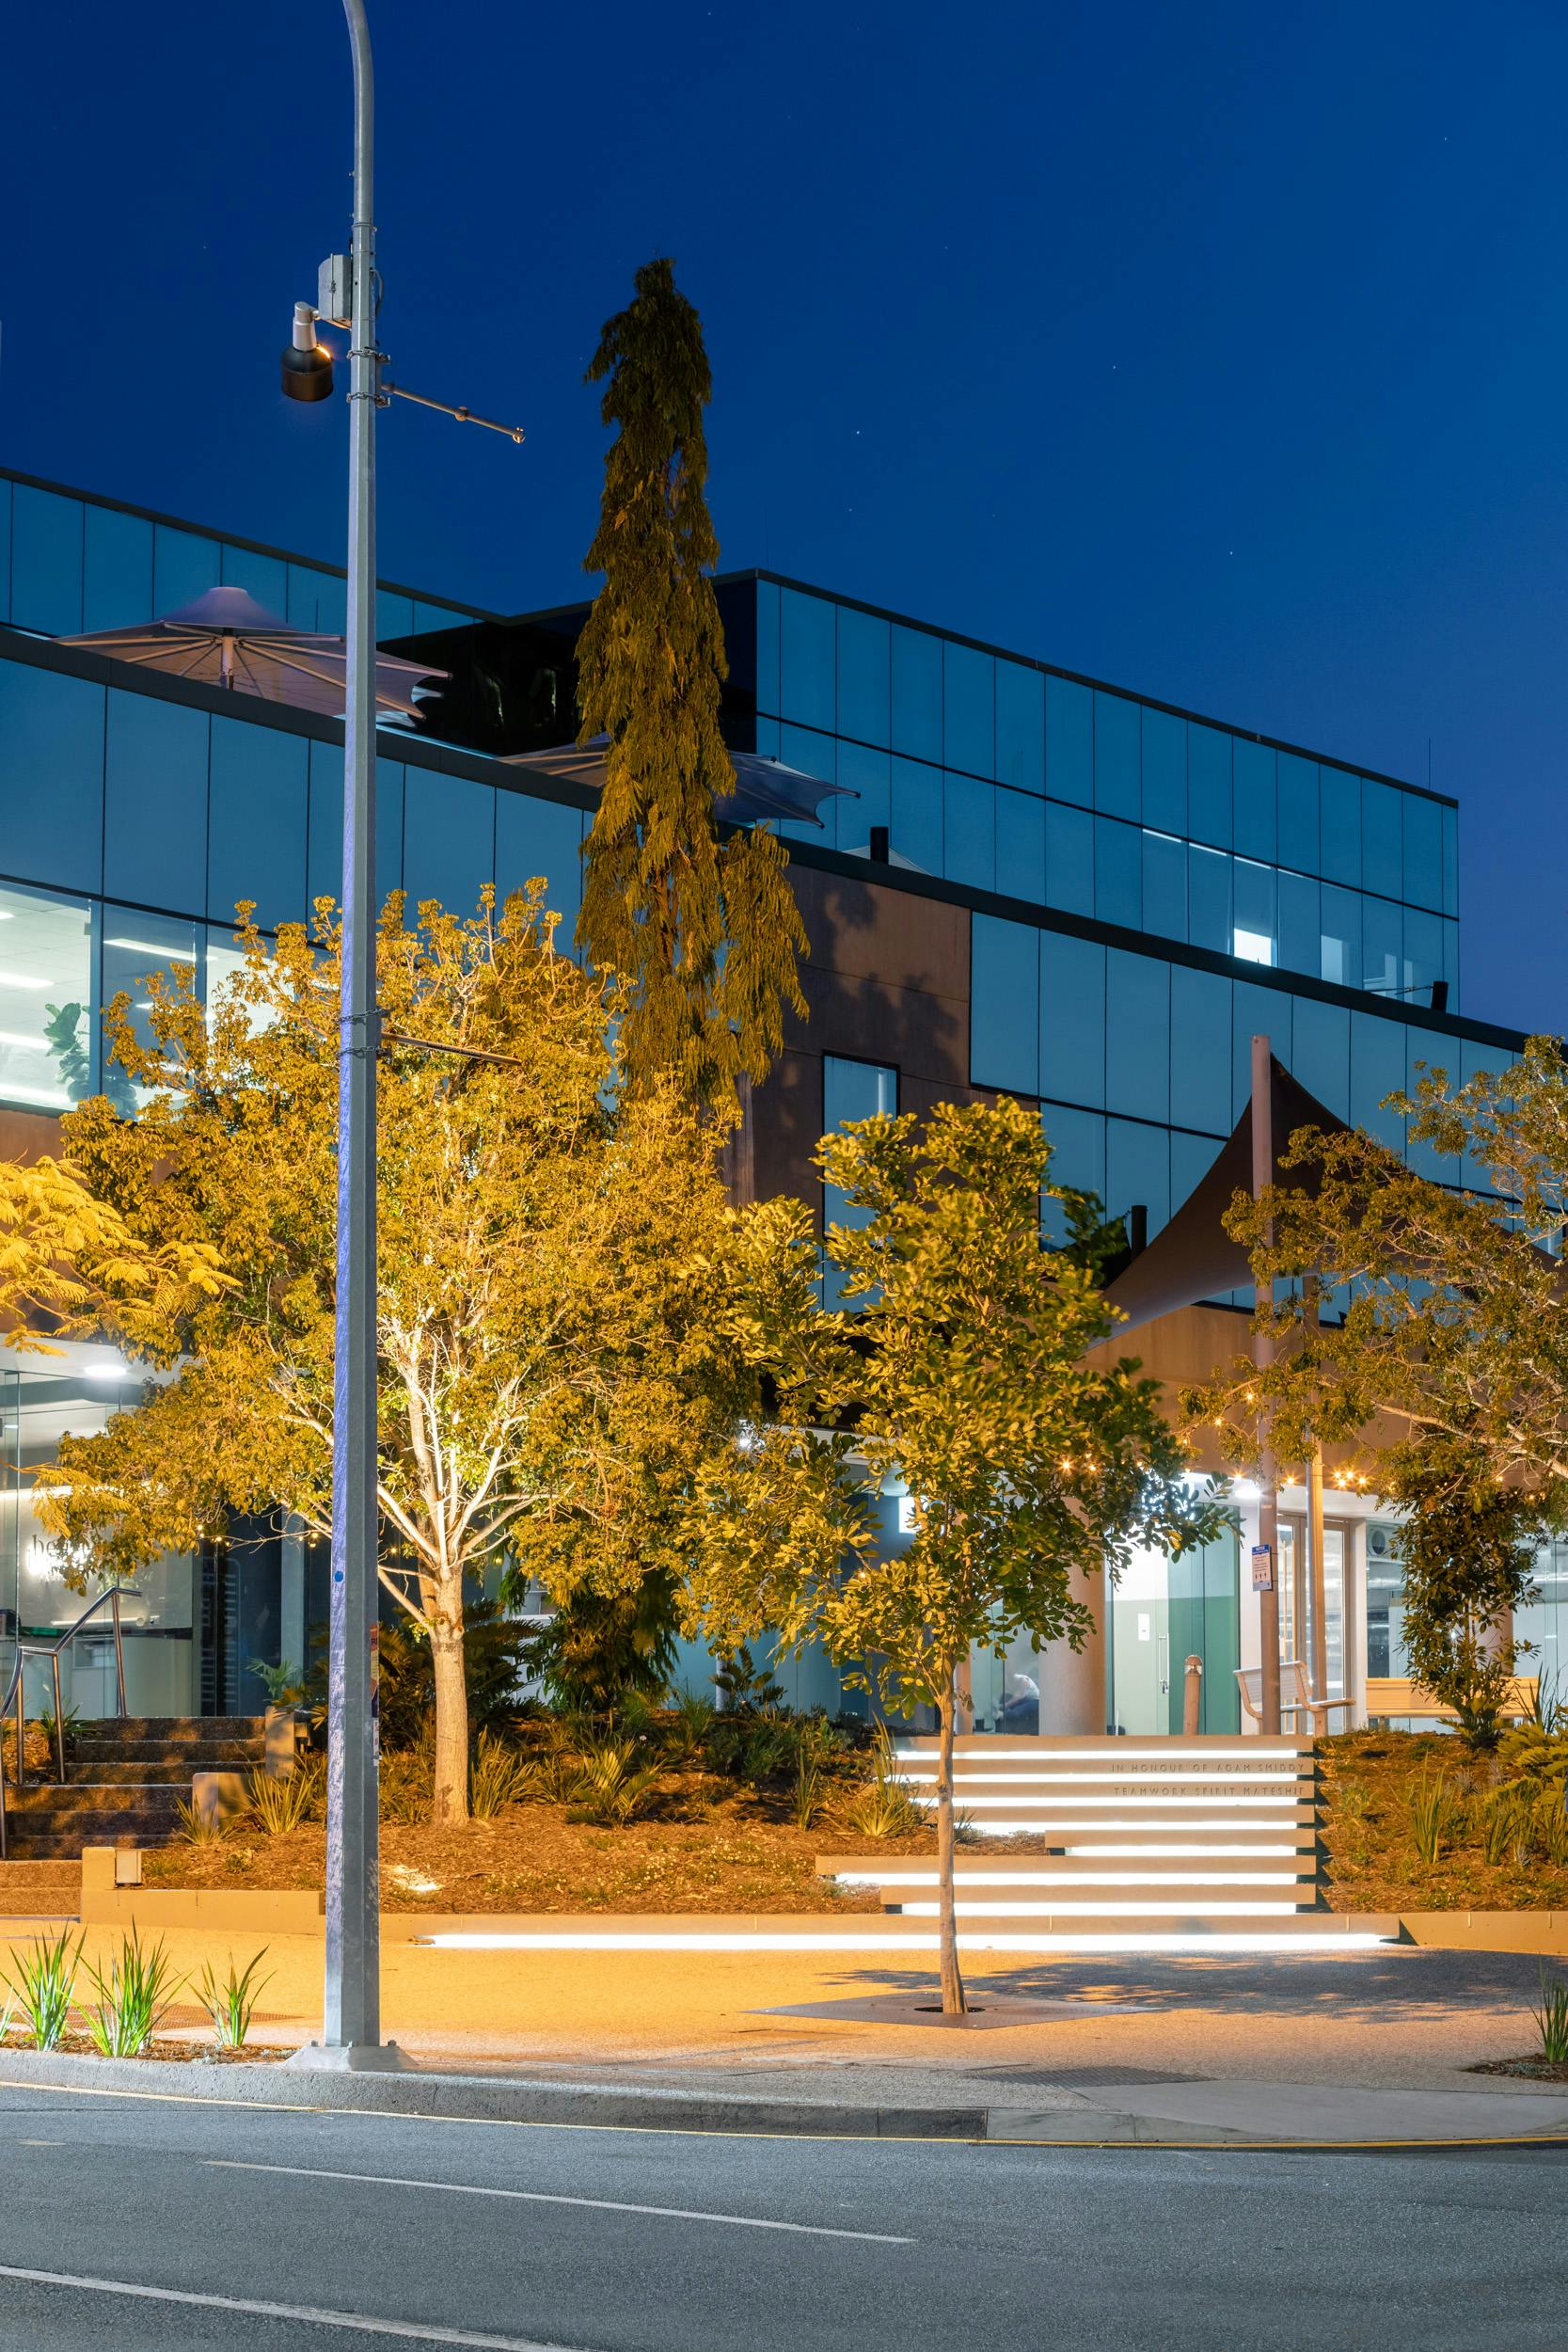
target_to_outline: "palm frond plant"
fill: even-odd
[[[248,1776],[246,1798],[248,1806],[266,1836],[281,1836],[296,1830],[312,1816],[320,1799],[324,1775],[318,1759],[298,1758],[293,1771],[277,1776],[257,1770]]]
[[[257,2001],[271,1977],[258,1979],[257,1972],[267,1949],[263,1947],[240,1973],[231,1957],[226,1977],[218,1979],[209,1959],[191,1986],[212,2023],[215,2045],[221,2050],[242,2049],[247,2039]]]
[[[97,1997],[85,2011],[86,2028],[97,2051],[106,2057],[137,2057],[147,2049],[182,1983],[161,1940],[150,1951],[143,1949],[135,1926],[122,1939],[120,1949],[103,1971],[86,1960],[82,1964]]]
[[[1568,1979],[1548,1979],[1543,1965],[1540,1975],[1540,2006],[1532,2011],[1540,2042],[1540,2055],[1544,2063],[1568,2065]]]
[[[67,2029],[84,1943],[80,1934],[72,1947],[68,1928],[62,1928],[56,1939],[35,1938],[30,1952],[16,1957],[13,1973],[0,1970],[0,1978],[15,2000],[34,2048],[50,2051],[57,2046]]]
[[[480,1735],[471,1767],[469,1803],[471,1814],[479,1819],[491,1819],[499,1814],[522,1793],[525,1776],[524,1762],[514,1748],[488,1729]]]
[[[573,1806],[567,1818],[605,1826],[624,1826],[643,1810],[653,1796],[659,1777],[657,1766],[640,1761],[636,1741],[609,1740],[585,1748],[579,1759]]]
[[[222,1842],[227,1834],[227,1827],[215,1808],[200,1808],[193,1802],[176,1800],[176,1809],[179,1824],[177,1835],[181,1839],[193,1845],[203,1846]]]

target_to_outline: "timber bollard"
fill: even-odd
[[[1195,1737],[1199,1731],[1201,1711],[1203,1661],[1198,1655],[1188,1655],[1184,1664],[1183,1708],[1183,1737]]]

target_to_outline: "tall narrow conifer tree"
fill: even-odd
[[[608,454],[599,527],[584,564],[604,579],[578,644],[581,740],[609,736],[605,788],[587,844],[578,941],[601,973],[617,975],[628,991],[619,1033],[624,1070],[633,1089],[667,1073],[721,1120],[736,1118],[742,1081],[763,1076],[782,1047],[784,1004],[805,1012],[796,967],[805,936],[786,879],[787,852],[766,828],[719,836],[714,803],[734,789],[735,772],[720,730],[720,689],[728,673],[721,618],[710,575],[720,551],[705,496],[707,458],[703,417],[712,382],[697,311],[675,286],[672,262],[657,257],[637,271],[635,300],[606,324],[587,380],[605,383],[601,416],[617,432]]]

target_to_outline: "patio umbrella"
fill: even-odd
[[[346,638],[292,628],[237,586],[217,586],[173,612],[151,622],[58,639],[62,644],[93,650],[135,665],[331,715],[342,712],[346,697]],[[449,675],[429,666],[377,655],[376,699],[381,707],[409,714],[416,708],[413,689],[421,681]]]
[[[740,823],[773,818],[823,826],[818,806],[826,798],[860,796],[850,788],[832,784],[766,755],[731,752],[736,781],[735,791],[715,800],[715,812],[721,819]],[[603,787],[609,738],[599,735],[584,747],[569,745],[536,753],[508,755],[504,764],[570,780],[598,792]]]

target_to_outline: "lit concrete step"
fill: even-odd
[[[980,1757],[1002,1761],[1068,1760],[1097,1761],[1106,1757],[1158,1760],[1188,1758],[1196,1762],[1238,1761],[1245,1763],[1313,1757],[1315,1742],[1306,1738],[1243,1738],[1233,1735],[1122,1737],[1092,1736],[1036,1738],[991,1734],[974,1734],[956,1737],[954,1750],[957,1758]],[[936,1757],[941,1745],[934,1734],[901,1737],[893,1743],[895,1755]]]
[[[956,1917],[978,1924],[992,1920],[1030,1921],[1048,1929],[1058,1922],[1116,1927],[1129,1923],[1178,1925],[1189,1931],[1223,1922],[1282,1921],[1313,1912],[1316,1905],[1282,1898],[1247,1897],[1162,1899],[1157,1892],[1140,1893],[1121,1899],[1074,1900],[1064,1897],[1037,1901],[955,1896]],[[937,1918],[940,1908],[936,1899],[901,1902],[887,1908],[909,1919]]]
[[[1273,1858],[1151,1856],[1130,1860],[1066,1855],[978,1855],[964,1850],[955,1860],[955,1884],[974,1890],[1100,1887],[1104,1889],[1163,1885],[1189,1891],[1196,1887],[1237,1887],[1254,1890],[1287,1890],[1316,1884],[1316,1855],[1309,1851]],[[935,1858],[913,1856],[870,1857],[863,1854],[821,1856],[815,1866],[816,1875],[866,1885],[915,1889],[938,1884]]]

